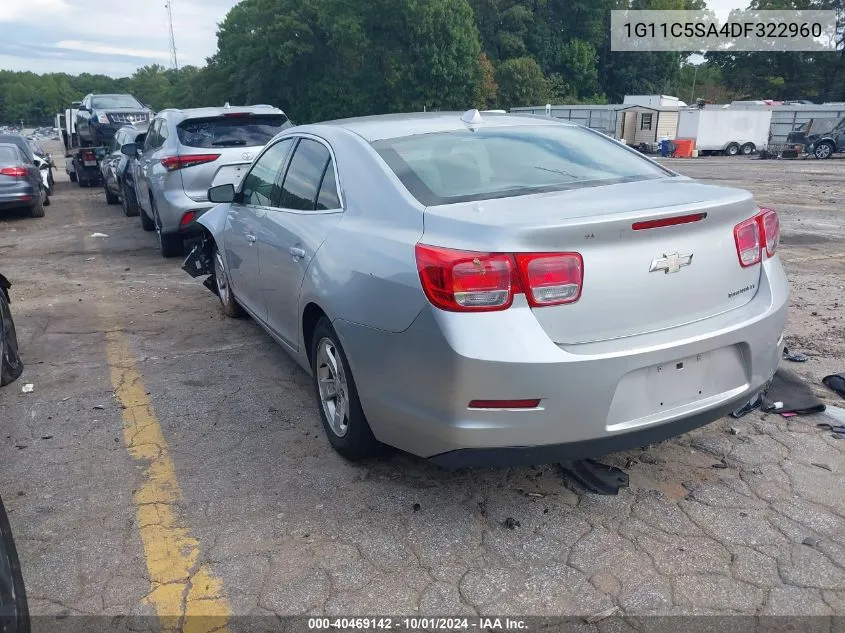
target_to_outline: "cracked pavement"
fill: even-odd
[[[125,336],[168,446],[181,494],[169,500],[199,547],[190,555],[192,574],[202,567],[217,577],[235,615],[591,615],[616,606],[625,615],[672,614],[844,615],[845,606],[845,442],[815,427],[825,415],[786,418],[755,412],[739,420],[724,420],[659,445],[609,456],[606,461],[627,470],[632,485],[615,498],[586,494],[563,480],[557,467],[448,472],[408,455],[393,453],[371,462],[351,465],[335,454],[324,437],[308,378],[253,321],[225,319],[214,296],[180,270],[180,261],[160,259],[153,235],[105,201],[100,189],[80,189],[61,175],[45,219],[0,215],[0,269],[12,282],[12,308],[27,369],[20,381],[0,391],[0,490],[12,522],[34,614],[153,615],[150,578],[133,497],[144,485],[144,467],[126,448],[121,406],[109,378],[108,340],[97,315],[110,314]],[[841,231],[841,161],[766,161],[714,158],[666,161],[684,174],[748,188],[782,214],[782,255],[793,287],[786,345],[811,357],[808,363],[788,367],[806,378],[827,404],[845,408],[845,401],[821,386],[821,376],[845,370],[845,238]],[[36,385],[33,394],[20,393],[26,382]],[[520,523],[511,530],[503,524],[509,516]],[[107,233],[109,238],[88,239],[93,232]]]

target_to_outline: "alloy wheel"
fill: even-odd
[[[344,437],[349,430],[349,388],[339,351],[332,340],[328,338],[324,338],[319,341],[316,356],[316,366],[319,394],[325,416],[333,433],[339,437]]]

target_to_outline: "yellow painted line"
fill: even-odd
[[[176,477],[174,463],[161,427],[152,407],[127,336],[122,330],[113,329],[106,332],[107,341],[106,352],[115,394],[123,408],[122,413],[124,442],[130,454],[146,466],[143,483],[133,496],[151,587],[146,600],[154,606],[163,630],[196,633],[226,632],[231,610],[221,582],[206,564],[199,563],[200,543],[182,523],[176,505],[182,496]]]

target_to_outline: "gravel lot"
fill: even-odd
[[[163,574],[180,584],[175,604],[185,612],[219,608],[234,614],[592,615],[615,606],[624,614],[717,614],[845,615],[845,443],[816,428],[823,415],[788,419],[756,412],[740,420],[724,420],[663,444],[608,457],[607,462],[627,468],[632,485],[615,498],[582,493],[563,480],[555,467],[447,472],[414,457],[394,454],[360,466],[346,463],[332,451],[324,437],[308,378],[254,322],[223,318],[213,294],[155,251],[155,236],[105,202],[102,189],[80,189],[61,175],[45,219],[0,215],[0,271],[12,280],[13,308],[26,367],[22,380],[0,391],[0,488],[16,535],[34,615],[161,614]],[[821,376],[845,370],[845,305],[844,161],[760,161],[739,157],[665,161],[683,174],[753,190],[760,203],[779,209],[783,228],[782,255],[793,287],[786,344],[811,356],[806,364],[792,365],[830,405],[845,406],[845,401],[821,386]],[[152,454],[131,434],[157,431]],[[144,407],[154,421],[130,427],[136,407]],[[187,560],[182,571],[156,563],[182,556]],[[143,501],[150,484],[167,500]],[[159,520],[144,522],[149,510],[158,512]]]

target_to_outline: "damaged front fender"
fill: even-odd
[[[194,278],[208,276],[202,284],[217,295],[217,285],[214,276],[214,263],[213,259],[216,244],[222,251],[222,237],[227,217],[229,205],[222,204],[213,208],[201,216],[197,221],[204,229],[202,239],[195,244],[184,261],[182,269]]]

